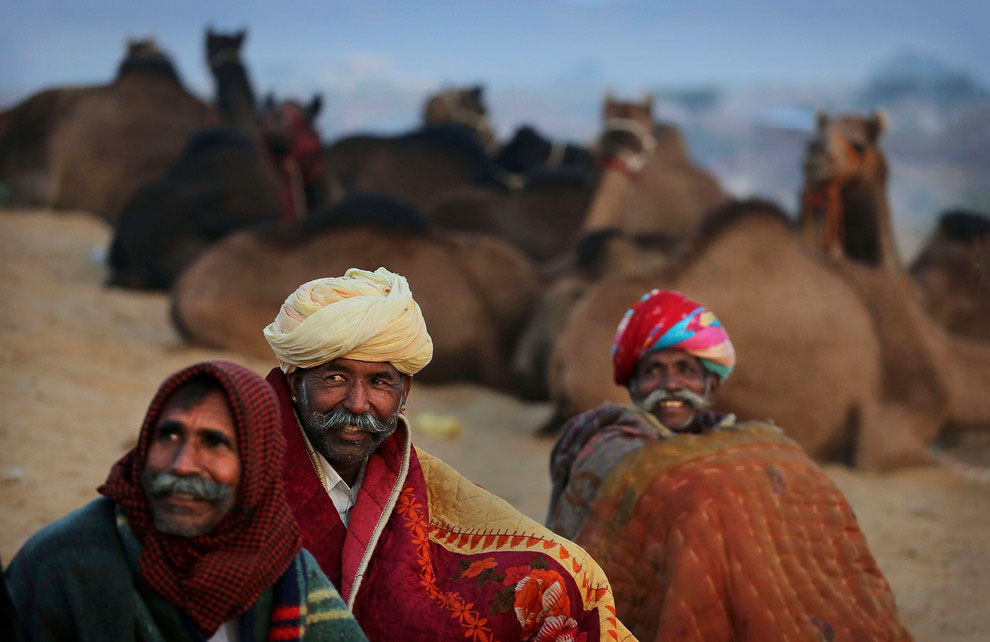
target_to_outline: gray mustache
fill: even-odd
[[[688,390],[683,390],[668,391],[661,389],[651,393],[645,398],[637,402],[638,407],[649,412],[655,410],[663,400],[676,399],[685,401],[697,410],[702,410],[706,409],[710,406],[710,402],[706,398],[699,395]]]
[[[342,407],[338,407],[326,413],[313,412],[311,416],[311,425],[315,428],[328,431],[341,430],[347,427],[355,427],[372,434],[378,434],[391,433],[396,427],[397,420],[395,416],[384,422],[379,420],[370,413],[358,414],[353,413]]]
[[[169,472],[155,474],[151,471],[146,469],[142,474],[142,484],[146,493],[151,497],[156,499],[165,496],[178,493],[190,495],[197,499],[214,503],[218,503],[227,499],[231,496],[233,490],[230,486],[214,482],[196,475],[179,475]]]

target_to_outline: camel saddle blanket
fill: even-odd
[[[771,424],[730,422],[702,435],[670,435],[650,414],[631,407],[607,404],[570,420],[550,458],[553,488],[547,526],[584,547],[600,563],[613,588],[618,617],[639,640],[753,641],[778,640],[808,641],[911,640],[911,636],[898,620],[893,594],[874,560],[848,501],[799,445]]]
[[[348,527],[344,527],[309,458],[283,375],[276,367],[268,377],[279,397],[287,449],[284,476],[287,498],[302,531],[303,543],[339,590],[369,640],[496,642],[514,640],[593,642],[632,640],[628,631],[616,617],[612,593],[604,573],[586,551],[521,513],[502,499],[466,479],[442,461],[412,446],[408,426],[401,414],[396,431],[370,456]]]

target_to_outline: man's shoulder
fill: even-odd
[[[115,537],[116,528],[115,505],[109,498],[101,497],[45,526],[35,533],[25,544],[18,555],[48,561],[56,561],[64,558],[77,559],[84,548],[91,544],[106,549],[109,537]]]
[[[568,540],[554,533],[538,522],[523,513],[501,497],[468,479],[440,459],[416,447],[416,453],[423,471],[429,505],[429,521],[445,530],[461,532],[519,534],[557,541],[568,546],[577,546]]]

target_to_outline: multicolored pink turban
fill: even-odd
[[[288,374],[297,368],[316,367],[337,358],[346,358],[363,361],[389,362],[402,373],[412,375],[427,365],[432,358],[433,346],[420,308],[413,298],[406,279],[383,268],[371,272],[351,267],[343,277],[317,279],[302,285],[286,299],[274,321],[264,329],[264,335],[274,352],[283,371]]]
[[[735,352],[728,335],[715,315],[679,292],[654,290],[642,297],[623,317],[618,326],[612,351],[614,380],[618,385],[627,386],[641,358],[651,352],[664,349],[682,349],[697,357],[708,370],[717,375],[723,380],[729,376],[735,364]]]

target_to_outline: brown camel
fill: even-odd
[[[0,181],[7,185],[6,205],[87,210],[113,222],[127,199],[141,186],[160,176],[181,152],[186,141],[196,129],[219,122],[216,112],[184,89],[172,64],[151,41],[129,42],[126,56],[113,83],[99,86],[47,90],[33,96],[0,115]]]
[[[895,245],[886,188],[888,169],[886,160],[879,144],[885,121],[881,113],[875,113],[867,118],[854,115],[829,116],[819,111],[816,132],[809,142],[804,163],[804,184],[801,195],[800,225],[804,242],[809,247],[835,257],[843,256],[867,265],[900,271],[900,263]]]
[[[909,268],[923,306],[933,318],[954,333],[982,341],[990,341],[990,217],[972,212],[954,210],[943,214],[923,249]]]
[[[596,147],[602,172],[586,218],[585,229],[592,230],[613,227],[632,235],[659,236],[680,239],[689,236],[707,211],[725,201],[726,197],[715,179],[690,161],[681,135],[672,125],[655,122],[652,115],[652,99],[648,98],[642,102],[622,102],[606,96],[603,108],[604,129]]]
[[[433,362],[417,377],[427,381],[467,380],[504,388],[509,385],[507,350],[536,295],[536,273],[522,254],[503,242],[487,238],[425,229],[425,224],[409,225],[405,221],[419,217],[415,210],[395,200],[378,197],[354,197],[339,204],[324,221],[310,219],[289,230],[253,230],[234,233],[202,254],[182,275],[171,291],[173,319],[188,341],[260,356],[271,356],[261,331],[272,319],[287,295],[302,283],[319,277],[341,274],[350,267],[375,269],[381,265],[406,277],[421,307],[435,345]]]
[[[785,215],[775,206],[757,201],[731,204],[712,216],[669,266],[660,264],[609,276],[592,286],[574,307],[553,349],[549,374],[551,394],[562,416],[586,410],[606,401],[629,403],[627,392],[611,381],[610,347],[617,323],[629,305],[650,288],[676,289],[705,304],[718,315],[733,339],[740,359],[736,370],[720,389],[720,407],[745,419],[771,419],[816,457],[845,459],[865,468],[879,469],[929,461],[927,447],[943,430],[958,426],[990,426],[990,401],[983,392],[990,386],[990,349],[952,339],[921,312],[904,281],[899,284],[883,272],[849,264],[838,268],[805,252]]]

